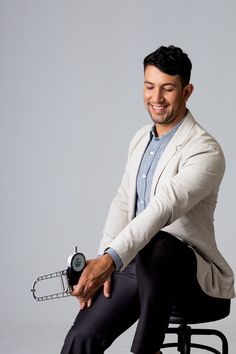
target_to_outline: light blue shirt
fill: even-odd
[[[148,204],[150,200],[150,195],[152,183],[155,171],[158,163],[166,147],[182,122],[181,121],[172,129],[166,134],[160,137],[157,136],[155,127],[154,125],[150,133],[150,141],[145,151],[140,164],[138,173],[137,177],[136,188],[137,195],[136,202],[136,216],[145,209]]]
[[[150,200],[150,194],[152,182],[157,165],[166,147],[172,138],[183,121],[183,119],[166,134],[160,137],[157,136],[155,126],[153,126],[150,135],[150,140],[144,153],[140,164],[137,176],[136,185],[136,216],[140,213],[145,209],[148,204]],[[120,257],[114,249],[108,248],[104,253],[109,253],[112,257],[116,266],[116,269],[122,269],[123,263]]]

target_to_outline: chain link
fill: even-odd
[[[61,271],[60,271],[44,275],[41,276],[36,279],[33,284],[32,287],[31,291],[32,291],[34,299],[37,301],[43,301],[56,299],[70,296],[71,294],[71,289],[68,283],[67,272],[67,270],[63,270]],[[36,296],[36,290],[35,288],[37,283],[41,281],[50,279],[58,277],[61,278],[62,288],[62,292],[60,292],[53,294],[41,296]],[[65,282],[66,280],[67,286],[65,286]]]

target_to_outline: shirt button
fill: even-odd
[[[142,177],[144,179],[147,177],[146,174],[143,174]]]
[[[154,151],[150,151],[150,155],[154,155]]]
[[[143,199],[142,201],[141,199],[140,204],[143,205],[144,203]]]

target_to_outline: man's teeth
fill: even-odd
[[[153,109],[159,111],[160,111],[164,110],[165,106],[160,106],[152,105]]]

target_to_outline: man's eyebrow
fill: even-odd
[[[171,86],[176,87],[176,85],[175,84],[171,82],[170,83],[166,82],[168,83],[164,83],[160,86]],[[144,84],[156,85],[154,83],[146,80],[145,79]]]
[[[145,84],[149,84],[154,85],[154,83],[150,82],[145,80],[144,82]]]

